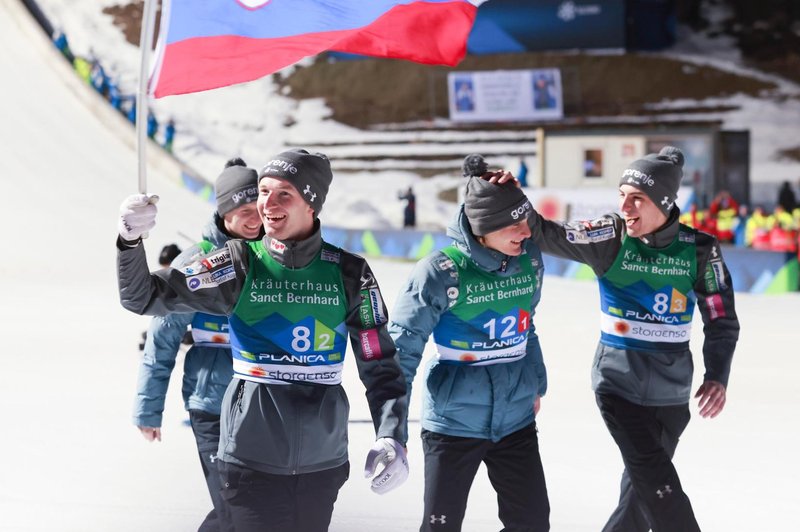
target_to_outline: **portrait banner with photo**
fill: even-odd
[[[450,118],[455,121],[524,121],[557,120],[563,118],[563,101],[560,71],[556,69],[537,69],[533,70],[510,70],[467,72],[452,72],[448,74],[448,87]]]

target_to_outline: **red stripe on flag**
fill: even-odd
[[[457,65],[466,55],[466,42],[472,27],[476,13],[475,5],[463,2],[455,2],[447,4],[423,4],[419,3],[397,6],[368,26],[337,43],[332,49],[337,51],[382,57],[403,59],[425,64]]]

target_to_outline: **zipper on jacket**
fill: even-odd
[[[505,272],[507,268],[508,264],[508,258],[504,258],[501,262],[500,270],[501,272]]]
[[[237,409],[240,414],[244,412],[242,406],[244,390],[245,381],[240,379],[239,383],[239,387],[236,400],[231,411],[234,415]],[[228,434],[229,438],[233,437],[234,426],[235,424],[236,416],[231,414],[231,417],[228,428]]]
[[[301,427],[299,423],[295,424],[294,447],[296,451],[292,465],[292,475],[296,475],[300,465],[301,449],[302,443],[302,431]],[[300,409],[296,402],[294,405],[295,413],[295,419],[301,419],[300,415]]]

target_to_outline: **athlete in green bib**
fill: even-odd
[[[603,420],[621,452],[624,468],[619,503],[602,530],[634,532],[691,532],[699,530],[692,506],[672,462],[677,443],[690,419],[689,405],[694,364],[689,346],[693,310],[697,306],[703,321],[703,359],[706,370],[697,394],[700,416],[714,418],[724,409],[730,367],[739,332],[732,282],[715,237],[679,224],[680,211],[675,204],[683,172],[684,154],[672,146],[630,163],[619,181],[620,214],[610,214],[591,221],[581,221],[564,224],[548,221],[535,212],[530,219],[533,236],[544,252],[588,264],[598,277],[600,290],[601,334],[592,367],[592,384]],[[504,183],[511,176],[499,171],[490,180]]]
[[[535,416],[547,387],[547,375],[534,323],[535,309],[540,297],[543,268],[540,251],[530,238],[527,218],[533,208],[523,193],[513,185],[498,186],[480,178],[487,169],[480,156],[468,156],[463,171],[469,177],[464,201],[448,231],[453,244],[419,261],[393,308],[390,333],[395,342],[411,396],[411,386],[430,335],[434,341],[418,395],[422,401],[421,433],[425,462],[424,511],[420,531],[461,531],[470,489],[480,463],[484,463],[498,498],[499,516],[505,530],[549,531],[549,501],[539,452]]]
[[[406,456],[406,384],[387,331],[388,317],[378,284],[364,259],[323,242],[318,216],[333,176],[326,156],[292,149],[274,156],[259,172],[257,208],[266,236],[256,241],[230,240],[225,246],[185,266],[149,273],[140,235],[154,226],[155,206],[145,194],[126,198],[121,208],[118,244],[118,275],[122,306],[140,314],[198,311],[229,317],[234,376],[223,399],[219,448],[216,456],[222,485],[221,495],[229,505],[232,525],[237,532],[272,530],[326,532],[340,488],[349,476],[348,443],[349,403],[341,383],[346,349],[349,341],[367,397],[377,438],[367,456],[364,471],[376,493],[383,494],[402,484],[409,474]]]

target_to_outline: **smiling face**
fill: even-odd
[[[630,185],[620,185],[619,192],[619,207],[625,221],[627,235],[633,237],[640,237],[654,232],[662,226],[666,221],[667,217],[646,194],[639,189]]]
[[[269,177],[262,177],[259,182],[259,194],[257,202],[258,212],[267,236],[277,240],[302,240],[310,236],[314,228],[314,211],[304,200],[295,187],[285,180]]]
[[[226,213],[223,218],[225,228],[231,236],[251,240],[255,239],[259,236],[262,226],[261,219],[259,215],[259,211],[255,203],[250,203],[241,206]]]
[[[515,256],[519,255],[523,252],[522,241],[531,236],[531,232],[525,217],[521,221],[485,235],[479,239],[480,243],[484,246],[510,256]]]

